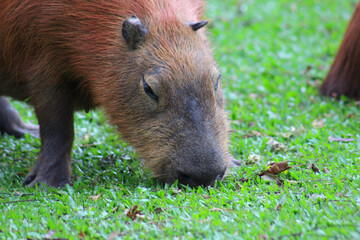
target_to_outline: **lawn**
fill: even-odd
[[[211,22],[208,27],[215,50],[215,57],[220,66],[228,113],[232,129],[230,153],[243,164],[212,188],[199,188],[195,189],[161,185],[144,169],[132,147],[121,141],[100,111],[76,113],[76,138],[73,149],[73,187],[44,190],[23,188],[21,184],[39,152],[40,140],[28,136],[20,141],[4,135],[0,140],[0,239],[180,239],[360,239],[360,133],[360,103],[343,98],[339,101],[319,96],[317,88],[325,76],[335,55],[357,0],[333,0],[329,1],[309,0],[243,0],[209,0],[206,13]],[[268,168],[270,163],[286,161],[291,168],[277,175],[259,178],[259,174]],[[32,109],[23,103],[13,102],[27,122],[36,122]]]

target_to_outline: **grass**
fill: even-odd
[[[53,239],[57,238],[74,239],[196,239],[352,239],[360,239],[360,185],[359,168],[360,164],[359,103],[343,98],[340,102],[318,96],[318,85],[326,74],[335,55],[357,0],[336,0],[328,1],[306,0],[301,1],[269,0],[222,1],[210,0],[207,9],[207,17],[212,20],[209,28],[217,59],[223,76],[223,83],[232,130],[230,152],[244,164],[233,171],[231,175],[213,188],[183,189],[179,190],[177,186],[162,186],[143,169],[132,147],[121,141],[114,133],[114,128],[108,125],[102,113],[98,111],[88,113],[80,112],[76,114],[76,138],[73,149],[73,187],[43,191],[21,187],[21,183],[39,152],[40,141],[28,136],[24,139],[16,140],[8,136],[2,136],[0,143],[0,239]],[[267,181],[257,176],[272,162],[287,161],[292,168],[278,175],[283,181]],[[23,103],[13,102],[27,121],[35,122],[34,112]],[[271,138],[283,144],[282,151],[274,152],[268,143]],[[328,137],[355,138],[352,142],[330,142]],[[313,163],[321,170],[317,174],[308,167]],[[253,161],[248,160],[251,155],[262,156]]]

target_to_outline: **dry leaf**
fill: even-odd
[[[139,210],[137,205],[134,206],[130,208],[125,210],[125,215],[130,218],[134,221],[138,216],[142,215],[141,212],[141,210]]]
[[[54,232],[56,231],[52,230],[50,231],[44,236],[45,240],[53,238],[51,237],[56,233]]]
[[[120,207],[118,206],[116,207],[114,207],[111,212],[114,213],[118,212]]]
[[[318,120],[315,119],[312,123],[312,126],[317,129],[319,128],[323,128],[324,126],[324,121],[322,119]]]
[[[258,236],[258,239],[263,240],[268,240],[269,239],[266,235],[262,235],[262,234]]]
[[[333,141],[338,142],[349,142],[356,141],[356,139],[352,138],[334,138],[330,136],[329,138],[328,138],[331,143]]]
[[[260,176],[260,178],[266,181],[270,181],[271,182],[276,181],[276,184],[280,187],[282,187],[284,183],[284,180],[277,176],[269,173],[262,173],[264,174]]]
[[[264,158],[262,156],[258,155],[249,155],[248,159],[247,164],[251,164],[262,161]]]
[[[286,146],[282,143],[275,141],[277,140],[271,139],[267,142],[267,146],[268,144],[271,148],[271,152],[272,151],[276,153],[286,151]]]
[[[263,176],[266,172],[267,173],[271,174],[276,175],[291,168],[291,167],[288,166],[288,162],[286,161],[282,161],[284,162],[278,162],[273,164],[268,170],[264,171],[263,172],[259,174],[259,176]]]
[[[260,137],[262,134],[260,132],[253,130],[251,131],[250,132],[243,135],[242,138],[247,138],[256,137]]]
[[[220,208],[213,208],[209,210],[211,211],[209,212],[219,212],[223,210]]]
[[[326,201],[327,198],[323,195],[321,194],[312,194],[310,197],[314,200],[318,200],[318,199]]]
[[[276,208],[277,211],[280,211],[282,207],[282,204],[279,204]]]
[[[323,172],[327,174],[331,172],[325,167],[323,168]]]
[[[251,99],[255,99],[258,98],[258,95],[253,93],[250,93],[249,96]]]
[[[81,230],[79,234],[79,237],[82,239],[86,237],[86,236],[82,230]]]
[[[161,207],[157,207],[159,208],[155,208],[154,211],[157,215],[158,214],[164,211],[163,210]]]
[[[248,123],[248,127],[250,128],[254,126],[255,126],[256,123],[253,121],[252,121]]]
[[[314,171],[312,172],[319,173],[320,173],[320,170],[313,162],[310,166],[310,168]]]
[[[118,236],[119,232],[117,231],[112,232],[108,237],[107,240],[113,240]]]
[[[211,197],[205,194],[202,194],[202,197],[205,199],[210,199]]]
[[[102,195],[103,194],[97,194],[99,195],[90,196],[89,198],[94,201],[98,200]]]

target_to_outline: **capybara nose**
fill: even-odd
[[[219,169],[215,169],[211,171],[207,170],[203,171],[187,171],[179,170],[177,171],[178,177],[178,181],[180,184],[187,185],[191,187],[202,186],[213,186],[216,180],[217,181],[221,181],[224,176],[226,171],[226,167],[224,167]]]

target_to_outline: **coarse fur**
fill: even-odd
[[[23,184],[33,186],[39,182],[54,186],[60,186],[71,182],[70,158],[74,132],[73,127],[73,111],[77,109],[89,109],[99,106],[104,109],[110,120],[118,129],[123,138],[134,146],[139,155],[143,158],[146,166],[163,182],[171,183],[178,179],[182,183],[192,185],[211,185],[217,179],[221,179],[228,165],[228,126],[225,114],[221,86],[217,87],[219,78],[219,74],[203,28],[195,31],[188,24],[201,21],[203,4],[200,0],[39,0],[2,0],[0,4],[0,95],[5,95],[20,100],[24,100],[33,105],[39,122],[42,147],[38,160]],[[135,15],[147,31],[144,39],[139,46],[127,44],[122,33],[123,22]],[[149,87],[158,100],[154,100],[144,91],[145,87]]]
[[[357,3],[356,9],[350,22],[348,26],[343,40],[333,63],[320,89],[321,95],[332,96],[338,98],[342,95],[346,96],[349,98],[359,100],[360,98],[360,3]]]

